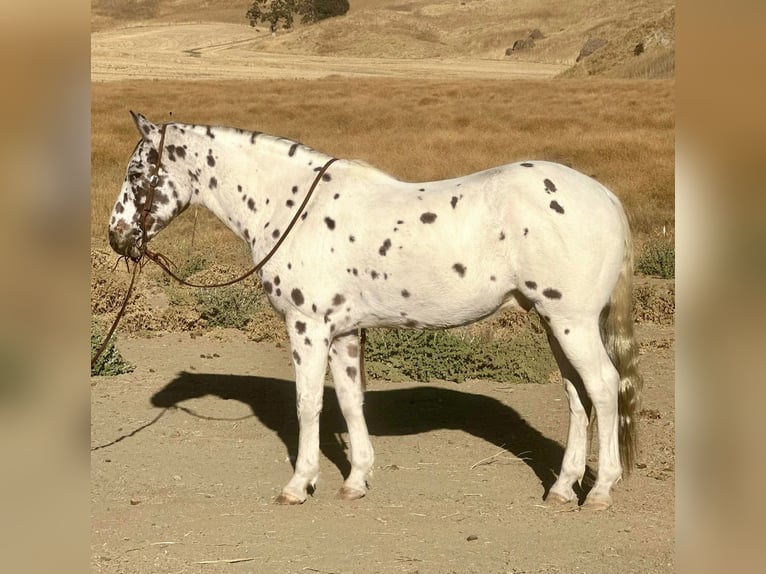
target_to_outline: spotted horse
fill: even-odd
[[[611,487],[631,468],[636,452],[636,413],[641,387],[631,313],[632,250],[630,231],[619,199],[598,182],[565,166],[545,161],[522,161],[447,180],[418,183],[403,182],[363,162],[336,159],[294,141],[239,129],[178,123],[154,124],[141,115],[132,114],[141,137],[132,155],[109,224],[109,242],[118,253],[139,260],[150,240],[191,204],[203,204],[250,247],[254,261],[261,261],[294,221],[294,230],[257,274],[270,301],[286,322],[296,377],[299,447],[293,474],[276,501],[293,505],[306,501],[308,488],[316,485],[319,468],[319,423],[325,371],[329,362],[339,403],[349,431],[351,470],[338,495],[346,500],[365,496],[374,453],[363,413],[363,373],[360,366],[360,329],[372,327],[443,328],[469,324],[507,308],[538,311],[563,378],[570,411],[569,429],[561,470],[546,499],[551,504],[577,501],[574,486],[586,473],[587,431],[593,408],[598,421],[598,473],[582,507],[601,510],[612,504]],[[317,189],[301,212],[301,204],[312,184]]]

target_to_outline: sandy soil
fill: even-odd
[[[536,79],[552,77],[568,67],[563,65],[502,60],[458,59],[419,59],[361,58],[270,53],[257,48],[263,39],[248,25],[217,23],[145,23],[98,32],[91,34],[91,81],[108,81],[132,79],[208,80],[213,79],[312,79],[334,75],[349,76],[409,77],[427,79],[461,79],[480,78],[509,79],[527,78]]]
[[[400,384],[372,381],[367,389],[366,410],[377,456],[368,497],[351,503],[334,499],[347,468],[347,434],[329,381],[322,418],[322,455],[319,487],[302,507],[282,507],[272,502],[290,476],[297,445],[293,376],[287,349],[273,344],[255,344],[236,331],[213,332],[194,338],[187,333],[172,333],[148,339],[124,339],[119,346],[125,357],[138,366],[132,374],[92,379],[91,465],[92,477],[91,566],[95,572],[295,572],[344,573],[359,572],[458,573],[533,572],[673,572],[674,559],[674,338],[672,326],[639,325],[645,386],[638,469],[615,489],[615,506],[601,513],[546,507],[542,499],[560,464],[568,417],[564,393],[559,384],[514,385],[472,380],[466,383]]]

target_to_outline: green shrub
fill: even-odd
[[[131,364],[125,361],[115,346],[115,336],[113,336],[107,345],[99,358],[91,367],[91,375],[110,376],[133,372],[135,367]],[[104,338],[104,334],[99,324],[95,321],[91,321],[91,357],[94,356],[103,343]]]
[[[368,375],[374,378],[397,381],[410,380],[425,382],[434,379],[462,382],[466,379],[490,379],[502,382],[547,382],[549,374],[556,369],[544,335],[529,332],[525,332],[510,340],[482,341],[478,338],[462,336],[452,331],[374,330],[369,331],[365,352],[365,367]]]
[[[231,286],[208,289],[200,289],[195,294],[198,310],[202,319],[206,321],[208,326],[227,327],[241,329],[245,328],[252,317],[258,310],[260,306],[260,296],[254,288],[247,288],[236,284]]]
[[[187,259],[184,263],[180,265],[176,271],[176,275],[182,279],[186,280],[191,276],[207,268],[208,264],[207,260],[201,254],[194,254],[191,258]]]
[[[661,238],[652,238],[644,245],[641,253],[636,263],[636,270],[643,274],[668,279],[675,277],[675,247],[672,237],[663,237]]]

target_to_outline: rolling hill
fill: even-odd
[[[674,73],[675,3],[667,0],[553,0],[546,2],[530,0],[350,0],[351,8],[347,15],[311,25],[298,25],[273,37],[266,26],[256,27],[248,47],[251,51],[312,56],[415,59],[462,58],[563,64],[571,67],[563,76],[672,77]],[[221,42],[226,42],[233,24],[247,26],[245,14],[251,2],[240,0],[92,0],[91,30],[99,32],[145,23],[177,23],[200,22],[228,24],[221,31]],[[594,53],[577,61],[583,47],[590,39],[600,46]],[[531,34],[535,38],[528,48],[507,53],[517,40],[527,40]]]

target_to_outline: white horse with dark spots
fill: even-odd
[[[296,377],[299,447],[293,475],[276,500],[292,505],[306,501],[308,488],[315,486],[319,469],[319,423],[325,372],[329,361],[337,396],[349,431],[351,471],[339,492],[340,499],[356,499],[365,496],[374,455],[363,412],[364,377],[360,365],[360,330],[368,327],[444,328],[470,324],[506,308],[538,311],[562,375],[571,416],[561,470],[545,500],[563,504],[578,500],[573,487],[586,473],[587,431],[593,408],[598,419],[599,464],[596,479],[582,506],[599,510],[610,506],[612,486],[632,467],[636,451],[636,413],[641,387],[631,313],[632,250],[629,226],[618,198],[598,182],[563,165],[542,161],[522,161],[447,180],[418,183],[403,182],[361,161],[336,160],[297,142],[239,129],[172,123],[157,125],[133,113],[141,138],[133,153],[109,225],[109,242],[118,253],[140,260],[148,241],[191,204],[203,204],[250,247],[254,261],[261,261],[294,221],[293,229],[258,273],[271,304],[287,323]],[[317,189],[301,211],[301,203],[313,186]]]

